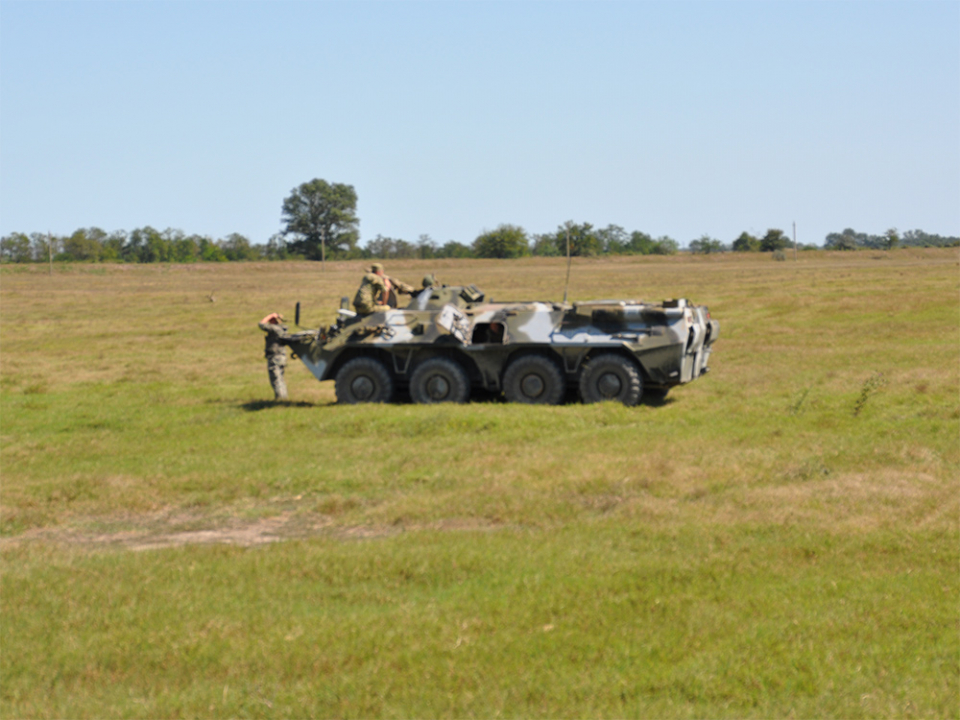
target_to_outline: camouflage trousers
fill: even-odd
[[[268,356],[267,361],[268,372],[271,386],[275,394],[275,400],[280,401],[285,401],[288,397],[284,374],[287,359],[284,351]]]
[[[382,312],[392,309],[389,305],[377,303],[371,303],[364,301],[359,302],[355,299],[354,304],[354,308],[359,316],[366,316],[376,312]]]

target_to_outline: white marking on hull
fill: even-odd
[[[517,327],[517,330],[525,336],[528,341],[550,343],[550,338],[556,327],[556,321],[551,316],[552,307],[542,303],[533,303],[527,321]]]

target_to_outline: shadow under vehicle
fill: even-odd
[[[283,340],[319,380],[334,379],[337,399],[340,403],[387,402],[406,392],[415,403],[466,402],[474,390],[503,395],[507,401],[535,404],[559,404],[573,391],[585,402],[612,400],[635,406],[645,393],[662,399],[671,388],[692,381],[707,372],[711,348],[719,333],[719,325],[705,306],[695,306],[683,298],[656,303],[630,300],[602,300],[564,304],[538,301],[492,302],[475,286],[431,286],[414,295],[408,305],[360,317],[348,308],[344,297],[335,323],[329,327],[290,334]]]

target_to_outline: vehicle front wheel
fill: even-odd
[[[470,391],[469,377],[460,364],[448,358],[436,357],[427,360],[420,364],[413,373],[410,382],[410,398],[416,403],[428,404],[449,402],[456,403],[465,403],[469,397]]]
[[[634,406],[639,402],[642,392],[642,382],[640,373],[635,363],[619,355],[609,353],[596,356],[588,361],[583,370],[580,381],[580,394],[584,403],[591,403],[611,400],[620,402],[628,406]]]
[[[349,361],[342,366],[335,377],[335,390],[338,402],[344,404],[371,403],[385,403],[390,401],[393,396],[394,386],[392,378],[384,365],[380,361],[373,358],[359,357]]]
[[[513,361],[508,367],[503,376],[503,390],[507,401],[531,404],[557,405],[562,401],[565,391],[564,377],[562,371],[554,361],[544,355],[525,355]]]

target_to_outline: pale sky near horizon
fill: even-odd
[[[294,187],[315,177],[355,186],[362,244],[379,234],[414,242],[421,234],[470,244],[483,230],[508,222],[534,233],[551,232],[568,220],[671,236],[683,245],[705,234],[729,243],[743,230],[757,234],[796,223],[799,242],[822,244],[827,233],[847,228],[878,235],[891,227],[960,236],[960,1],[867,1],[493,2],[89,1],[0,0],[0,231],[70,233],[81,226],[127,231],[148,225],[219,237],[238,231],[258,244],[281,229],[280,204]]]

